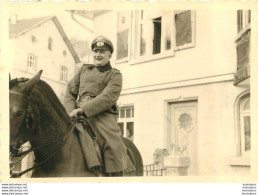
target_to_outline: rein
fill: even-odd
[[[64,134],[58,138],[50,142],[51,143],[44,144],[34,148],[30,148],[29,150],[22,152],[16,155],[17,157],[19,156],[23,156],[23,157],[14,163],[10,164],[13,166],[19,162],[27,155],[31,152],[42,148],[55,143],[65,137],[70,130],[74,128],[76,120],[74,120],[70,126],[69,126]],[[39,163],[38,163],[32,167],[18,173],[9,173],[11,174],[11,178],[14,178],[19,177],[28,172],[38,167],[47,161],[51,158],[58,152],[59,152],[62,147],[63,147],[64,143],[63,141],[58,147],[57,150],[56,150]]]
[[[17,173],[13,173],[12,170],[17,163],[18,163],[26,156],[31,152],[35,151],[50,145],[54,144],[64,138],[70,130],[74,128],[76,120],[74,120],[69,127],[68,127],[63,135],[49,142],[36,147],[32,147],[26,151],[20,152],[19,151],[20,148],[23,143],[22,141],[26,132],[22,133],[21,139],[19,141],[18,136],[16,144],[13,148],[15,152],[11,152],[10,156],[10,160],[13,157],[21,157],[16,161],[12,163],[10,163],[11,170],[10,171],[11,178],[15,178],[19,177],[28,172],[40,166],[51,158],[58,152],[60,151],[64,144],[64,142],[63,142],[58,146],[56,150],[46,157],[45,159],[31,167],[23,171]],[[29,128],[28,124],[28,116],[27,118],[28,112],[32,112],[30,104],[31,99],[30,96],[26,96],[23,94],[22,93],[10,90],[9,92],[16,95],[20,95],[22,96],[29,101],[29,104],[26,110],[25,114],[25,118],[23,123],[21,126],[21,128],[24,124],[25,123],[27,128]]]

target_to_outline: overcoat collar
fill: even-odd
[[[110,63],[109,61],[106,65],[102,66],[97,66],[90,64],[92,65],[87,65],[87,67],[92,68],[97,68],[100,72],[104,72],[108,70],[111,70],[112,68],[110,64]]]

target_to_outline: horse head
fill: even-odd
[[[28,141],[28,137],[27,135],[36,127],[33,127],[32,119],[33,115],[32,109],[30,105],[31,103],[31,93],[33,89],[40,79],[41,73],[42,75],[42,70],[41,70],[32,78],[28,80],[29,79],[15,79],[10,81],[9,100],[10,127],[10,147],[11,151],[14,147],[17,149],[24,143]],[[23,81],[24,82],[19,82],[19,81]]]

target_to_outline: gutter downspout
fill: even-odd
[[[71,17],[73,21],[74,21],[81,26],[91,33],[93,33],[93,30],[89,28],[77,20],[76,20],[74,16],[74,12],[72,10],[71,15]]]

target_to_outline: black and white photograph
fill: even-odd
[[[210,5],[200,7],[190,6],[173,6],[173,2],[143,4],[128,3],[129,6],[112,4],[108,6],[87,6],[86,3],[76,7],[75,3],[70,6],[22,6],[10,4],[4,12],[5,16],[1,24],[7,28],[5,44],[1,48],[1,56],[5,53],[5,45],[8,52],[8,57],[0,70],[5,75],[1,79],[8,100],[0,103],[5,107],[0,118],[9,130],[2,139],[1,150],[1,175],[7,182],[32,181],[44,178],[44,181],[62,181],[68,178],[83,181],[113,181],[117,182],[136,181],[171,182],[175,181],[214,182],[257,182],[258,161],[257,156],[257,139],[258,133],[256,127],[257,92],[252,86],[256,86],[252,72],[257,75],[257,56],[253,50],[257,48],[257,9],[253,6],[214,6]]]

